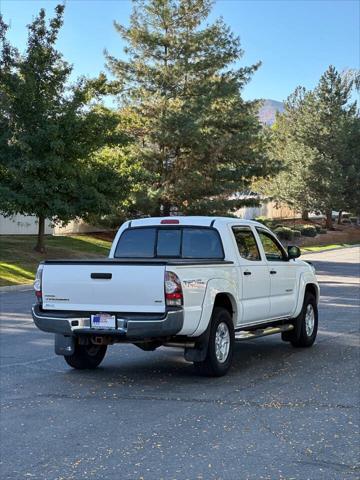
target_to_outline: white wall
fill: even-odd
[[[55,226],[53,232],[54,235],[65,235],[81,233],[99,232],[104,231],[104,229],[100,229],[89,224],[80,219],[69,222],[66,226],[60,227],[62,226]]]
[[[235,212],[239,218],[248,219],[252,219],[256,217],[261,216],[272,218],[299,218],[301,215],[295,212],[288,207],[284,205],[279,205],[277,208],[273,202],[264,203],[258,207],[243,207]]]
[[[26,216],[18,214],[10,217],[5,217],[0,214],[0,234],[7,235],[34,235],[38,233],[38,224],[36,216]],[[46,221],[45,230],[45,234],[53,234],[53,229],[50,224],[50,221]]]
[[[0,214],[0,235],[36,235],[38,232],[38,225],[37,218],[33,216],[15,215],[11,217],[5,217]],[[67,225],[63,227],[59,226],[52,227],[49,219],[48,221],[47,219],[45,227],[45,234],[52,235],[67,235],[81,233],[99,232],[104,230],[88,224],[81,220],[72,221]]]

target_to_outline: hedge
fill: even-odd
[[[300,229],[301,234],[304,236],[310,237],[314,237],[317,235],[317,231],[314,225],[302,225]]]

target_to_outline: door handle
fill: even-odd
[[[277,272],[278,271],[272,270],[270,270],[270,274],[276,274]]]
[[[251,272],[247,270],[247,271],[242,272],[245,274],[243,275],[251,275]]]
[[[91,273],[91,278],[94,279],[110,279],[112,278],[112,274],[110,273]]]

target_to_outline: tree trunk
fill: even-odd
[[[166,202],[165,201],[162,205],[163,209],[162,207],[162,216],[170,216],[170,207],[171,207],[170,203]]]
[[[332,209],[331,209],[326,212],[326,228],[330,230],[334,229],[333,228],[332,213]]]
[[[45,217],[40,215],[38,218],[38,230],[37,243],[35,247],[35,250],[41,253],[45,253]]]
[[[342,215],[343,211],[341,209],[338,214],[338,222],[336,223],[341,224],[342,220]]]
[[[308,221],[309,219],[309,211],[307,210],[303,210],[302,213],[302,220]]]

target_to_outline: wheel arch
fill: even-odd
[[[232,294],[228,292],[222,292],[217,294],[215,297],[213,308],[220,307],[226,309],[229,313],[230,314],[233,321],[234,327],[236,327],[237,317],[237,306],[236,301]]]
[[[314,283],[307,283],[305,287],[305,296],[307,292],[308,293],[311,293],[315,298],[317,303],[318,303],[319,297],[319,290],[316,284]]]
[[[297,300],[297,304],[292,316],[296,317],[300,314],[303,304],[306,293],[308,292],[314,295],[317,303],[319,302],[320,290],[319,286],[313,276],[305,275],[307,274],[302,274],[300,278],[298,295]]]

